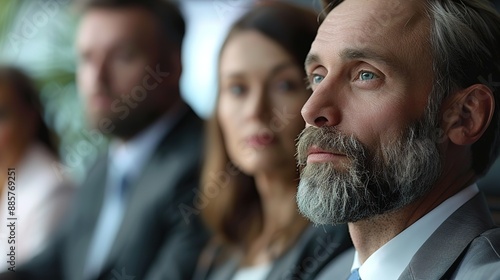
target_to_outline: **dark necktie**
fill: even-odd
[[[351,274],[347,280],[361,280],[361,279],[359,275],[359,269],[357,268],[351,272]]]
[[[85,274],[85,279],[91,279],[95,278],[99,275],[109,253],[120,228],[123,219],[123,215],[126,209],[125,204],[126,195],[129,190],[129,181],[126,174],[124,174],[115,180],[115,184],[108,195],[106,196],[102,206],[101,212],[97,223],[91,243],[89,247],[84,274]]]
[[[119,187],[119,191],[121,199],[125,199],[124,198],[129,188],[130,183],[126,175],[124,175],[121,179],[120,185]]]

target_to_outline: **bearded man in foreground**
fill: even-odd
[[[305,64],[309,82],[314,92],[301,111],[307,126],[299,138],[297,158],[301,174],[297,200],[300,211],[316,224],[348,223],[355,249],[334,260],[318,279],[476,279],[500,279],[500,229],[495,227],[485,201],[474,182],[487,172],[499,153],[499,107],[500,63],[500,16],[486,0],[414,0],[410,1],[382,0],[376,1],[346,0],[342,1],[325,1],[327,15],[320,27]]]

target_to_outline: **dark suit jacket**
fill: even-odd
[[[304,231],[293,247],[288,250],[284,255],[280,257],[272,264],[272,268],[265,280],[301,279],[302,280],[314,279],[318,272],[335,257],[352,246],[346,225],[338,226],[325,226],[315,227],[311,226]],[[238,268],[240,260],[240,256],[222,246],[215,246],[215,248],[208,248],[209,254],[203,254],[208,256],[199,263],[194,280],[231,280]]]
[[[495,228],[485,200],[482,194],[478,194],[452,214],[430,237],[417,252],[399,278],[401,280],[415,279],[423,280],[446,279],[461,279],[466,280],[479,279],[483,280],[487,279],[496,280],[500,279],[500,228]],[[332,279],[347,279],[352,265],[354,250],[349,250],[325,269],[325,273]]]
[[[169,279],[190,279],[199,253],[203,246],[207,235],[196,216],[186,221],[179,210],[179,204],[192,205],[195,192],[198,184],[201,155],[203,123],[191,110],[185,115],[162,140],[137,182],[131,186],[131,191],[124,218],[99,279],[154,279],[165,270],[169,271]],[[99,159],[88,175],[75,204],[74,210],[64,227],[49,248],[25,267],[20,268],[15,279],[68,280],[81,280],[90,242],[102,206],[107,170],[107,156]]]

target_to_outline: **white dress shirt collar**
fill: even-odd
[[[109,147],[109,155],[108,153],[110,173],[129,174],[126,176],[130,179],[135,179],[140,174],[146,163],[151,157],[162,138],[168,134],[173,127],[187,111],[187,107],[181,104],[177,104],[173,106],[174,109],[168,112],[157,120],[151,125],[145,129],[133,138],[125,142],[121,140],[117,139],[112,140]]]
[[[459,208],[479,192],[477,185],[473,184],[446,200],[430,212],[418,220],[413,224],[388,242],[371,255],[361,266],[357,252],[355,253],[353,265],[351,271],[359,267],[361,280],[398,279],[411,260],[418,250],[439,226]]]

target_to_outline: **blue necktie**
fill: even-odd
[[[111,249],[122,222],[125,209],[125,199],[129,185],[129,181],[126,174],[117,178],[115,185],[105,198],[92,240],[89,246],[89,251],[87,256],[87,260],[84,273],[85,275],[84,279],[92,279],[99,275],[100,272]]]
[[[120,196],[122,200],[126,198],[125,197],[130,185],[130,183],[126,175],[121,178],[121,180],[119,188]]]
[[[351,272],[351,274],[347,280],[361,280],[361,279],[359,275],[359,268],[357,268]]]

